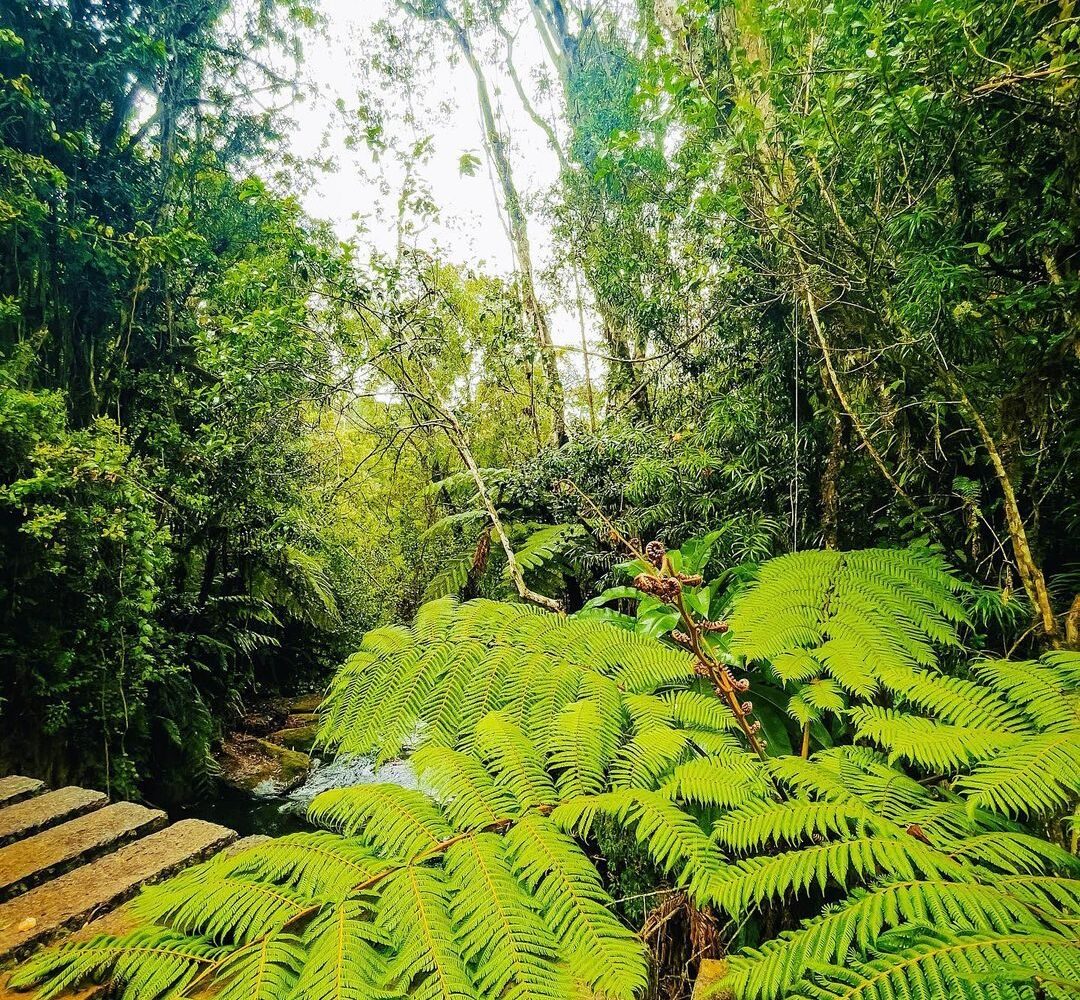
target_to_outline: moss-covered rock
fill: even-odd
[[[322,693],[315,693],[302,696],[292,699],[289,703],[289,709],[291,713],[315,713],[323,699]]]
[[[312,748],[319,728],[318,722],[316,721],[304,725],[285,728],[277,731],[268,737],[269,741],[283,748],[307,752]]]
[[[233,734],[224,741],[218,755],[222,781],[229,785],[254,794],[283,794],[303,782],[311,763],[310,757],[297,749],[283,746],[268,740],[243,734]]]

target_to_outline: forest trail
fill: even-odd
[[[235,830],[194,818],[169,824],[166,813],[130,802],[111,803],[104,793],[74,786],[48,791],[42,782],[20,776],[0,777],[0,963],[6,964],[67,933],[70,939],[89,939],[100,933],[121,933],[131,922],[123,904],[143,885],[158,881],[233,845],[248,845],[255,837],[238,841]],[[20,996],[0,984],[0,997]]]

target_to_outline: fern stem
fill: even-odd
[[[729,673],[725,667],[707,648],[702,641],[700,627],[687,606],[681,580],[676,602],[676,607],[687,630],[690,649],[699,663],[705,670],[719,697],[726,702],[742,729],[751,747],[761,760],[766,760],[768,756],[742,709],[741,701],[731,681]],[[663,569],[654,571],[656,576],[669,576],[679,580],[677,574],[665,572],[670,569],[670,561],[665,557]]]
[[[690,650],[712,683],[717,694],[729,707],[743,731],[751,747],[761,760],[767,760],[767,755],[741,707],[741,702],[724,665],[712,655],[702,641],[700,627],[685,603],[682,580],[666,558],[661,568],[654,567],[636,545],[624,536],[589,496],[569,478],[562,482],[586,503],[613,537],[644,564],[646,574],[658,578],[667,578],[679,580],[679,591],[675,606],[687,631]]]

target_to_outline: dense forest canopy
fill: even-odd
[[[291,0],[0,0],[0,763],[12,770],[177,805],[204,795],[215,779],[214,747],[246,705],[267,693],[329,688],[321,731],[327,747],[389,759],[414,749],[423,791],[350,792],[312,808],[321,831],[149,894],[145,940],[178,949],[172,967],[145,969],[127,952],[47,958],[27,976],[54,991],[109,970],[136,1000],[205,984],[203,965],[223,970],[229,997],[585,997],[680,996],[705,959],[742,949],[717,988],[734,997],[1070,996],[1080,985],[1076,813],[1080,784],[1080,16],[1071,0],[402,0],[366,8],[348,90],[329,110],[339,142],[379,176],[382,242],[312,216],[304,202],[345,156],[298,154],[293,134],[327,99],[309,79],[320,52],[343,45],[335,5]],[[430,165],[446,152],[494,208],[510,269],[456,257],[427,231],[456,208],[440,202]],[[482,145],[461,149],[439,123],[451,74],[460,74]],[[275,907],[225,891],[237,879],[286,886]],[[528,164],[545,157],[558,166],[555,183],[536,189]],[[436,912],[431,941],[409,935]],[[351,934],[348,961],[326,949]]]

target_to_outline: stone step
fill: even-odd
[[[38,882],[48,872],[70,866],[72,862],[98,855],[126,840],[164,826],[167,821],[166,813],[129,802],[120,802],[102,808],[50,828],[0,849],[0,896],[11,894],[10,890],[25,883]]]
[[[81,925],[96,916],[112,909],[132,895],[141,885],[159,880],[214,853],[236,839],[235,831],[201,820],[187,819],[123,846],[116,851],[33,889],[0,906],[0,962],[27,954],[34,946],[44,943],[65,929]]]
[[[119,907],[104,915],[94,919],[63,939],[64,943],[90,940],[101,935],[122,936],[131,932],[140,925],[132,910],[133,904],[129,903]],[[64,993],[65,1000],[93,1000],[106,994],[109,988],[107,983],[90,983],[74,991]],[[220,853],[225,856],[231,856],[273,839],[265,835],[251,835],[235,841],[224,848]],[[11,972],[0,973],[0,1000],[31,1000],[32,993],[11,990],[7,984]]]
[[[18,802],[37,794],[44,790],[45,786],[43,781],[22,776],[9,776],[0,778],[0,807]]]
[[[0,809],[0,845],[25,837],[40,830],[99,808],[108,803],[108,797],[102,792],[69,786],[39,795]]]

